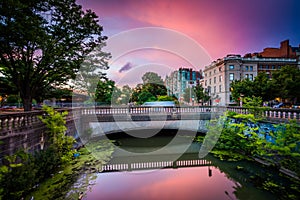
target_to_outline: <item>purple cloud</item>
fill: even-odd
[[[127,71],[134,67],[134,65],[132,63],[128,62],[119,70],[119,73],[121,73],[125,71]]]

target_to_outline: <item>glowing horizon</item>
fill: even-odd
[[[138,28],[151,27],[159,27],[177,31],[189,37],[194,40],[205,49],[213,60],[224,57],[228,54],[239,54],[243,56],[247,53],[261,52],[265,47],[273,47],[278,48],[281,41],[289,39],[292,46],[299,46],[300,42],[300,12],[297,11],[300,7],[300,1],[294,0],[280,0],[276,1],[270,0],[261,1],[257,0],[229,0],[225,1],[213,0],[146,0],[142,1],[128,0],[112,0],[108,1],[102,0],[97,1],[91,0],[78,0],[77,2],[83,6],[83,9],[90,9],[96,13],[99,17],[99,22],[104,28],[103,34],[109,38],[124,31]],[[114,71],[107,75],[116,80],[122,76],[117,72],[129,62],[133,66],[143,64],[149,64],[155,59],[160,61],[159,54],[151,52],[155,56],[143,55],[145,56],[132,57],[116,66]],[[180,67],[190,67],[188,66],[180,66],[184,64],[175,59],[173,63],[168,63],[174,70]],[[198,69],[202,69],[210,63],[199,63]],[[179,47],[183,44],[177,44]],[[150,61],[147,57],[151,57]]]

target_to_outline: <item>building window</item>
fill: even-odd
[[[270,66],[266,65],[266,69],[269,69],[269,67]]]
[[[245,66],[245,71],[248,71],[249,69],[249,67],[247,66]]]
[[[216,73],[216,69],[214,69],[214,75]]]
[[[211,76],[211,70],[209,73],[209,76]]]
[[[263,69],[263,66],[261,65],[258,67],[261,69]]]
[[[248,79],[249,77],[249,75],[247,74],[245,74],[245,79]]]
[[[230,98],[230,102],[234,102],[234,100],[231,94],[230,93],[229,100]]]
[[[250,74],[249,76],[249,80],[253,81],[253,74]]]
[[[250,66],[250,71],[253,71],[253,66]]]
[[[222,89],[221,85],[219,85],[219,91],[221,94]]]
[[[232,70],[234,69],[234,65],[229,65],[229,69]]]
[[[219,78],[219,82],[222,82],[222,75],[220,75]]]
[[[216,83],[216,77],[214,77],[214,83]]]
[[[219,67],[219,71],[221,72],[222,71],[222,67]]]
[[[275,67],[276,66],[272,65],[272,69],[275,69]]]
[[[281,69],[281,66],[278,66],[278,69]]]
[[[216,92],[216,86],[214,86],[214,95]]]
[[[205,73],[205,77],[207,77],[207,73]]]
[[[232,81],[234,80],[234,73],[230,73],[229,76],[229,80]]]
[[[209,80],[209,84],[211,85],[211,77]]]
[[[207,80],[205,80],[205,86],[207,86]]]

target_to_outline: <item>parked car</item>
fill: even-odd
[[[292,108],[292,107],[291,103],[287,103],[281,102],[278,104],[273,106],[273,108]]]
[[[279,108],[283,107],[284,103],[282,102],[278,104],[273,106],[273,108]]]
[[[295,109],[300,109],[300,104],[296,104],[292,105],[292,108]]]

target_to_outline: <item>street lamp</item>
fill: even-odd
[[[242,94],[240,94],[240,107],[244,106],[243,105],[243,99],[244,95]]]

